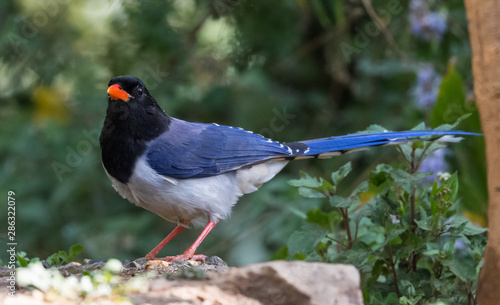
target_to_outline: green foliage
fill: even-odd
[[[80,244],[76,244],[71,246],[68,253],[63,250],[56,252],[49,256],[46,260],[47,264],[53,266],[57,266],[66,264],[71,262],[75,260],[83,250],[83,246],[79,245]],[[28,258],[26,252],[21,251],[16,254],[17,259],[16,263],[17,267],[26,267],[29,265],[40,261],[40,258],[36,257],[32,258]]]
[[[46,260],[49,265],[62,265],[70,262],[77,258],[80,253],[83,249],[83,246],[79,245],[80,244],[76,244],[72,246],[71,246],[68,254],[66,251],[62,250],[55,253],[49,256]]]
[[[16,260],[17,258],[16,265],[18,267],[26,267],[29,265],[27,264],[34,263],[39,261],[41,260],[37,257],[33,258],[29,258],[27,257],[27,253],[23,251],[19,251],[16,255]]]
[[[442,145],[433,142],[418,141],[399,145],[398,149],[409,165],[406,169],[396,168],[388,164],[380,164],[371,172],[368,180],[359,184],[349,196],[337,195],[338,185],[352,169],[349,162],[332,174],[332,182],[301,173],[301,179],[289,181],[291,185],[299,188],[300,194],[307,198],[315,198],[320,194],[330,202],[321,209],[313,208],[307,212],[307,224],[289,237],[287,249],[282,249],[276,255],[282,258],[287,254],[290,258],[324,262],[353,264],[360,270],[365,304],[424,304],[442,302],[449,304],[469,304],[475,297],[478,273],[486,240],[486,229],[473,225],[469,219],[459,214],[457,196],[459,189],[457,172],[442,179],[436,179],[432,185],[421,183],[421,179],[431,174],[418,172],[418,168],[429,152]]]

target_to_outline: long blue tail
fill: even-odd
[[[415,131],[385,132],[355,134],[316,139],[296,142],[285,143],[292,148],[296,147],[298,151],[294,156],[328,157],[342,154],[354,150],[375,146],[395,144],[412,141],[433,141],[456,142],[462,139],[453,137],[459,135],[480,135],[482,134],[453,130],[413,130]]]

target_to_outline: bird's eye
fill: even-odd
[[[136,91],[139,96],[141,96],[143,94],[143,90],[140,86]]]

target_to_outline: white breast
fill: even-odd
[[[286,165],[288,161],[271,161],[247,168],[210,177],[189,179],[177,179],[157,174],[147,163],[144,156],[137,161],[132,176],[127,184],[121,183],[106,172],[114,187],[120,195],[139,206],[157,214],[168,221],[180,224],[187,220],[192,221],[201,217],[203,221],[229,218],[232,207],[241,195],[255,191],[264,183],[268,181]]]

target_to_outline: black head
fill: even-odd
[[[108,103],[107,118],[114,121],[115,125],[122,123],[133,129],[140,127],[144,128],[148,125],[156,125],[168,117],[150,94],[142,81],[134,76],[125,75],[112,78],[108,85]]]
[[[146,106],[154,101],[154,100],[147,90],[143,82],[139,79],[133,76],[123,75],[111,79],[108,85],[108,99],[117,101],[120,100],[126,102],[138,103]]]
[[[166,130],[170,120],[168,116],[160,107],[155,100],[150,94],[142,81],[134,76],[125,75],[118,76],[110,80],[107,91],[108,95],[107,121],[112,124],[123,133],[138,139],[150,139],[155,137]]]
[[[107,92],[108,94],[108,104],[106,118],[101,132],[100,141],[102,152],[103,163],[108,173],[122,182],[127,182],[131,175],[134,164],[138,157],[145,151],[148,141],[152,140],[159,136],[167,130],[171,121],[169,116],[161,109],[155,100],[150,94],[141,80],[132,76],[119,76],[112,79],[109,83]]]

